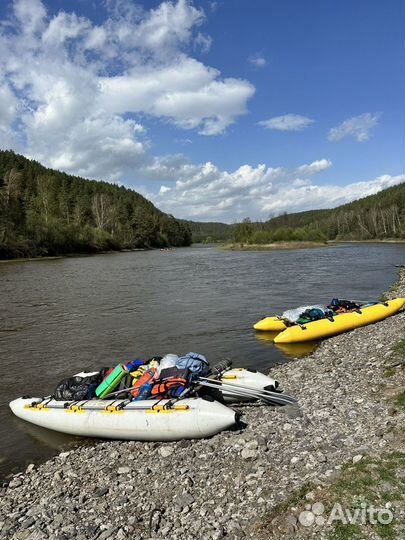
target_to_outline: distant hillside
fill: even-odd
[[[182,221],[191,229],[193,242],[197,243],[202,242],[207,243],[224,241],[232,239],[234,234],[235,225],[231,225],[218,222],[206,222]]]
[[[285,214],[262,223],[252,223],[246,220],[234,228],[234,240],[238,242],[245,242],[255,244],[263,244],[278,241],[285,241],[362,240],[405,239],[405,182],[375,194],[332,209],[316,210],[290,214]]]
[[[11,151],[0,151],[0,258],[96,252],[115,249],[174,246],[187,246],[192,242],[213,242],[233,240],[240,243],[261,244],[282,241],[369,240],[376,239],[405,239],[405,183],[389,188],[371,196],[331,209],[309,211],[282,215],[264,222],[253,223],[247,218],[241,223],[232,225],[215,222],[204,223],[176,219],[160,211],[149,201],[135,191],[105,182],[89,180],[46,168],[37,162],[26,158]]]
[[[26,158],[11,151],[0,151],[0,258],[91,252],[114,249],[174,246],[182,246],[191,244],[191,232],[187,224],[160,211],[151,202],[132,190],[105,182],[84,179],[46,168],[37,162]]]

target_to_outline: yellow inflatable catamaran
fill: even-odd
[[[282,318],[277,316],[273,316],[269,317],[265,317],[259,321],[253,326],[255,330],[261,331],[272,332],[281,332],[287,328],[287,326]]]
[[[396,298],[396,299],[368,306],[355,311],[338,314],[329,319],[327,318],[306,323],[302,325],[296,324],[287,327],[283,320],[278,317],[266,317],[254,325],[254,329],[262,331],[277,331],[281,332],[274,339],[274,343],[290,343],[308,341],[313,341],[339,334],[363,326],[380,321],[398,312],[405,304],[405,298]]]

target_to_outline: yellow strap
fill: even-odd
[[[47,411],[50,409],[45,405],[41,403],[39,403],[34,405],[28,404],[24,405],[24,409],[28,409],[38,411]]]
[[[117,408],[119,407],[112,405],[110,405],[106,407],[103,412],[105,414],[123,414],[125,410],[121,409]]]
[[[153,414],[162,413],[164,414],[176,412],[185,412],[189,410],[191,408],[187,405],[181,405],[170,408],[168,408],[163,405],[159,406],[157,406],[153,408],[149,409],[146,410],[146,413]]]
[[[66,412],[71,413],[84,413],[85,411],[81,406],[77,405],[73,405],[69,408],[65,409]]]

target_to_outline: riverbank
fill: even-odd
[[[336,500],[351,509],[360,503],[362,497],[379,507],[392,502],[395,520],[383,530],[396,539],[396,530],[403,506],[403,469],[404,435],[403,372],[405,312],[381,322],[325,341],[313,355],[274,368],[270,374],[280,381],[286,392],[298,398],[300,407],[272,409],[257,405],[239,408],[248,427],[234,432],[224,432],[208,440],[184,441],[174,443],[102,442],[93,447],[83,447],[63,453],[38,467],[29,466],[25,472],[15,475],[1,491],[0,512],[0,540],[139,540],[147,538],[171,539],[272,538],[355,538],[353,528],[338,530],[340,536],[333,536],[339,524],[303,526],[298,519],[303,511],[312,512],[312,504],[323,503],[327,509]],[[366,523],[356,538],[382,538],[381,530]],[[400,280],[389,296],[405,296],[405,271],[401,270]],[[378,484],[378,489],[370,490],[373,478]],[[365,470],[370,481],[360,482]],[[380,470],[384,472],[383,478],[375,477]]]
[[[378,239],[350,240],[328,240],[328,243],[334,244],[337,243],[350,243],[354,244],[358,243],[367,244],[404,244],[405,240],[403,239],[397,239],[393,238],[391,239]]]
[[[123,253],[158,250],[163,251],[170,251],[178,248],[170,247],[167,248],[124,248],[120,250],[107,250],[95,252],[81,253],[68,253],[60,255],[49,256],[45,256],[40,255],[33,257],[20,257],[5,259],[0,259],[0,264],[5,263],[10,263],[33,262],[38,261],[57,260],[67,258],[72,258],[89,257],[101,255],[111,255]]]
[[[305,249],[312,248],[325,247],[328,245],[327,242],[294,241],[293,241],[286,242],[276,242],[268,244],[247,244],[239,243],[223,244],[220,249],[235,251],[259,251],[291,249]]]

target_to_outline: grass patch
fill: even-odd
[[[330,540],[361,540],[377,536],[385,540],[393,540],[398,537],[399,514],[405,503],[405,479],[403,473],[405,466],[405,454],[401,452],[390,452],[378,457],[367,456],[354,464],[350,461],[343,466],[338,477],[329,486],[318,488],[308,484],[291,494],[289,498],[275,506],[262,520],[255,532],[258,538],[270,538],[274,532],[274,523],[281,532],[283,522],[287,524],[293,514],[298,519],[302,511],[310,509],[309,504],[322,503],[325,509],[322,515],[324,522],[306,527],[297,522],[297,537],[303,540],[310,537],[317,531],[324,534]],[[394,517],[391,523],[380,524],[377,518],[379,509],[385,509],[388,502]],[[314,501],[308,501],[305,496],[311,490],[314,494]],[[405,390],[400,398],[405,401]],[[340,511],[336,511],[337,502],[340,506]],[[376,521],[374,524],[370,516]]]
[[[386,368],[385,368],[383,373],[384,377],[388,378],[394,376],[396,372],[395,368],[391,366],[390,366]]]
[[[394,399],[394,401],[395,405],[402,409],[405,409],[405,390],[402,390]]]
[[[405,367],[405,339],[401,339],[396,343],[392,346],[391,351],[392,351],[387,360],[386,371],[385,369],[384,374],[387,378],[391,376],[396,372],[392,372],[393,368],[400,367],[402,368]]]
[[[398,452],[384,454],[381,458],[366,457],[356,464],[347,463],[343,468],[341,475],[335,483],[330,486],[327,493],[330,497],[328,507],[335,502],[339,501],[343,507],[348,508],[352,513],[358,508],[365,504],[369,507],[384,508],[387,502],[391,504],[394,515],[394,520],[390,524],[370,523],[368,519],[365,524],[361,523],[344,523],[340,521],[334,524],[330,536],[330,540],[348,540],[352,538],[369,538],[371,531],[376,532],[381,538],[389,540],[396,538],[396,530],[395,507],[398,513],[405,500],[405,479],[399,477],[398,472],[405,469],[405,454]]]
[[[310,492],[314,489],[314,485],[307,482],[297,490],[293,491],[287,499],[279,503],[272,509],[271,513],[266,516],[266,520],[269,523],[276,517],[287,512],[293,508],[302,506],[305,500],[305,495]]]
[[[384,293],[380,296],[380,300],[381,302],[385,302],[391,299],[391,294],[389,293],[396,293],[398,290],[400,285],[399,281],[398,281],[391,286],[386,293]]]
[[[392,347],[392,351],[393,355],[398,356],[405,356],[405,339],[402,339],[399,341]]]
[[[286,532],[285,527],[287,524],[287,518],[294,514],[294,511],[298,508],[303,506],[305,502],[305,495],[313,490],[315,486],[311,483],[307,482],[298,489],[291,492],[288,498],[275,505],[270,512],[263,516],[261,520],[254,525],[254,536],[258,538],[273,538],[273,535],[277,535]]]
[[[360,525],[356,524],[350,525],[351,524],[346,525],[339,523],[335,528],[328,536],[328,540],[362,540],[366,538],[362,533]]]

